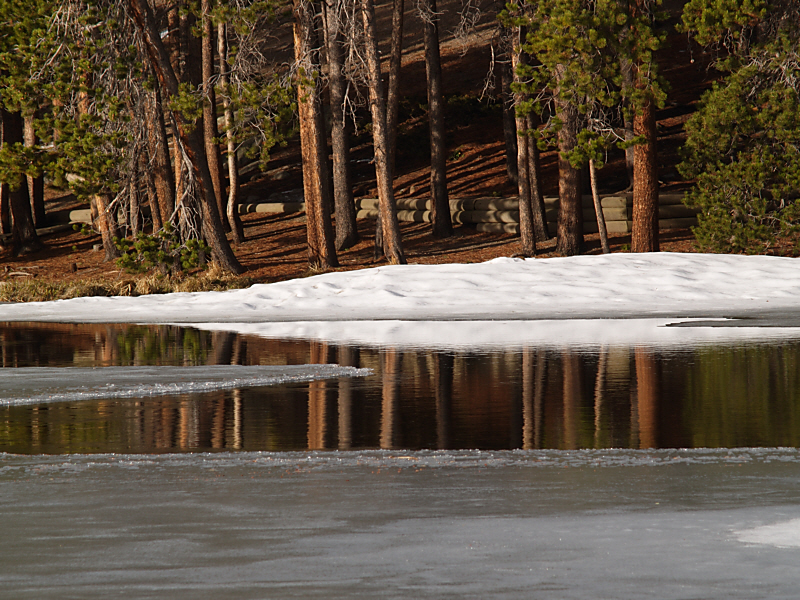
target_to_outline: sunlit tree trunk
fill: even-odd
[[[327,269],[338,266],[330,214],[330,199],[326,198],[328,188],[326,180],[329,176],[327,154],[319,95],[315,74],[318,70],[312,59],[312,38],[314,34],[314,17],[312,4],[306,0],[294,0],[294,18],[293,25],[295,58],[299,76],[297,88],[304,190],[306,211],[309,265],[316,268]]]
[[[365,37],[366,60],[368,70],[370,111],[371,109],[375,168],[380,206],[380,215],[383,234],[384,253],[392,264],[405,264],[406,262],[402,247],[392,184],[392,175],[388,159],[388,140],[386,128],[386,111],[375,27],[374,0],[361,0],[361,6]]]
[[[635,135],[644,137],[645,141],[634,148],[633,222],[632,227],[631,248],[632,252],[659,252],[658,219],[658,209],[659,188],[657,172],[655,106],[649,98],[634,119]]]
[[[159,227],[172,220],[175,207],[175,180],[169,152],[168,140],[160,90],[157,84],[154,90],[148,94],[146,109],[150,125],[147,129],[148,139],[148,151],[150,156],[149,171],[152,175],[157,201],[154,211],[159,212]],[[154,216],[154,224],[156,220]]]
[[[204,96],[203,113],[204,138],[209,169],[217,202],[218,211],[220,215],[226,215],[225,189],[223,183],[223,179],[221,155],[218,141],[219,135],[217,120],[217,106],[215,88],[213,80],[215,68],[216,32],[212,22],[211,13],[213,6],[213,0],[202,0],[201,7],[203,35],[202,40],[202,84]],[[229,232],[230,228],[225,219],[222,219],[224,229]]]
[[[536,256],[536,238],[533,225],[533,214],[531,200],[531,186],[529,151],[528,124],[527,117],[516,112],[517,107],[524,101],[524,95],[517,90],[514,95],[517,155],[517,176],[519,204],[519,220],[521,243],[521,254],[530,257]],[[513,32],[512,61],[512,70],[515,83],[519,83],[519,77],[518,68],[522,59],[521,46],[525,34],[523,28],[515,28]]]
[[[631,252],[659,252],[659,239],[658,204],[659,190],[656,145],[657,129],[654,99],[652,93],[648,90],[650,74],[643,71],[642,65],[634,65],[633,75],[636,87],[644,94],[644,102],[634,116],[634,135],[644,137],[644,142],[634,146],[633,184],[633,220],[631,238]],[[647,15],[651,8],[649,0],[635,0],[632,6],[635,16]]]
[[[583,215],[580,171],[572,167],[565,154],[574,149],[577,144],[578,122],[578,110],[570,101],[556,99],[556,116],[563,123],[558,133],[559,204],[556,253],[565,256],[579,255],[583,250]]]
[[[27,176],[33,219],[36,228],[41,228],[46,226],[47,222],[44,200],[44,176]],[[34,128],[34,114],[24,118],[24,145],[28,148],[33,148],[37,145],[37,140]]]
[[[232,103],[230,97],[230,80],[228,60],[227,26],[221,22],[217,29],[218,53],[220,60],[220,84],[224,92],[223,100],[226,146],[226,151],[228,170],[228,189],[226,207],[226,217],[231,230],[234,243],[239,244],[245,240],[243,225],[238,210],[240,185],[234,133],[235,117]]]
[[[594,208],[597,221],[602,250],[604,254],[610,253],[610,250],[606,225],[598,190],[595,164],[594,160],[590,160],[589,165],[591,188]]]
[[[324,34],[328,60],[328,74],[332,127],[331,136],[333,160],[333,188],[336,223],[336,231],[335,246],[337,250],[343,250],[356,244],[359,240],[350,166],[350,143],[347,116],[345,112],[346,86],[343,72],[342,37],[340,26],[342,7],[341,0],[323,0]]]
[[[551,239],[547,228],[546,213],[542,188],[540,156],[539,149],[535,137],[528,136],[527,140],[528,148],[527,156],[528,158],[528,173],[530,184],[531,207],[534,233],[537,241],[542,242]],[[527,126],[530,131],[534,131],[536,123],[533,114],[527,115]]]

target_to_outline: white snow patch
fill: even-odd
[[[781,548],[800,548],[800,518],[770,525],[762,526],[736,532],[737,539],[743,543],[773,546]]]
[[[528,260],[501,258],[479,264],[385,266],[358,271],[338,272],[226,292],[185,293],[127,298],[82,298],[64,301],[0,305],[0,321],[109,322],[215,324],[215,328],[243,330],[242,323],[275,325],[254,328],[252,332],[277,338],[282,330],[290,337],[307,337],[373,344],[392,339],[393,343],[450,347],[537,343],[539,339],[555,345],[581,343],[657,343],[693,339],[786,338],[798,332],[793,321],[784,327],[713,330],[663,328],[671,320],[787,313],[800,316],[800,263],[797,259],[761,256],[652,253],[648,254],[616,254]],[[413,325],[415,321],[467,321],[459,325]],[[563,323],[577,318],[583,322]],[[515,323],[534,320],[540,323]]]

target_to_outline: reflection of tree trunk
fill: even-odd
[[[380,447],[384,449],[391,449],[397,446],[397,438],[396,423],[399,394],[399,382],[402,356],[396,349],[386,349],[383,355],[382,388],[382,405]]]
[[[339,378],[338,387],[338,449],[343,450],[351,449],[352,444],[352,379],[347,377]],[[337,362],[342,366],[349,366],[358,367],[359,363],[358,351],[352,347],[346,346],[339,346],[338,351]]]
[[[438,353],[434,354],[434,372],[437,427],[438,449],[449,449],[451,445],[451,415],[454,362],[454,358],[451,354]]]
[[[534,378],[535,374],[534,365],[534,351],[528,347],[524,347],[522,355],[522,392],[523,414],[523,434],[522,447],[527,450],[534,448],[533,442],[535,422],[534,405],[534,397],[535,389]]]
[[[580,444],[579,434],[580,428],[580,405],[582,393],[582,374],[580,356],[574,352],[564,351],[562,355],[563,381],[563,421],[564,433],[562,449],[577,449]]]
[[[220,449],[225,447],[225,400],[223,396],[212,401],[211,445],[213,449]]]
[[[542,437],[544,422],[544,398],[547,369],[547,357],[545,351],[541,350],[537,352],[536,379],[534,397],[534,416],[535,422],[533,448],[539,449],[543,447],[543,441]]]
[[[635,357],[637,389],[637,403],[639,442],[639,448],[657,448],[657,422],[659,389],[658,378],[658,365],[653,352],[643,348],[636,348]]]
[[[236,335],[234,343],[234,348],[232,353],[231,364],[240,365],[244,365],[248,364],[247,359],[247,345],[244,337],[240,335]]]
[[[242,449],[243,445],[242,412],[242,391],[238,388],[233,391],[233,432],[232,447],[237,450]]]
[[[327,448],[327,393],[328,385],[326,381],[314,381],[309,384],[308,417],[308,450],[323,449]],[[310,342],[310,364],[330,364],[333,360],[332,349],[327,343]]]
[[[608,352],[605,347],[601,347],[599,355],[597,373],[595,382],[594,397],[595,428],[594,441],[595,448],[600,448],[600,439],[602,431],[602,416],[603,401],[605,393],[605,381],[608,356]]]
[[[210,364],[219,365],[228,365],[232,364],[234,341],[237,336],[236,333],[224,331],[212,332],[212,338],[213,358],[210,354],[211,359]]]

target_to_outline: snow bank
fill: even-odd
[[[226,292],[182,293],[132,298],[84,298],[53,302],[0,305],[0,321],[140,322],[150,323],[319,321],[334,320],[470,320],[563,319],[742,316],[766,310],[800,309],[800,262],[792,258],[668,253],[651,253],[540,259],[496,259],[482,264],[459,264],[386,266],[350,272],[338,272]]]
[[[461,346],[465,335],[486,343],[518,340],[522,344],[539,337],[562,338],[566,343],[577,335],[583,339],[608,338],[609,331],[624,340],[640,341],[666,322],[651,319],[750,317],[757,315],[783,315],[782,325],[791,329],[800,323],[800,263],[796,259],[759,256],[653,253],[522,260],[502,258],[479,264],[385,266],[350,272],[339,272],[227,292],[184,293],[132,298],[84,298],[55,302],[0,305],[0,321],[117,322],[160,323],[215,323],[214,328],[233,329],[229,323],[293,323],[282,329],[288,337],[305,337],[309,322],[352,322],[326,326],[315,325],[310,337],[346,338],[355,341],[376,340],[401,327],[397,321],[504,321],[489,328],[484,324],[458,327]],[[628,321],[587,324],[514,325],[518,320],[631,319],[648,319],[638,324]],[[401,335],[423,342],[456,334],[405,323]],[[684,340],[693,333],[661,331],[660,336]],[[712,332],[711,337],[753,335],[729,332]],[[387,321],[356,326],[355,321]],[[253,333],[282,330],[278,325]],[[770,336],[787,334],[774,328]]]

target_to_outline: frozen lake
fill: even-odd
[[[0,323],[0,503],[4,520],[0,560],[0,598],[374,598],[795,598],[800,578],[800,332],[747,340],[745,335],[681,344],[673,331],[662,343],[535,344],[524,341],[511,348],[392,345],[276,337],[165,326]]]

